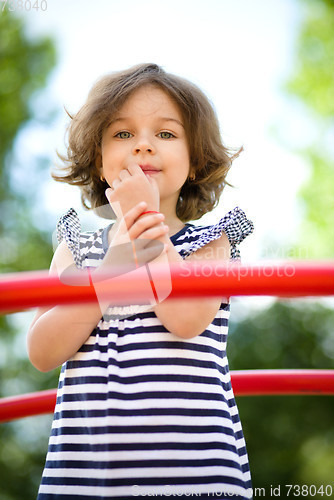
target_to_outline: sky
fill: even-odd
[[[93,83],[104,74],[123,69],[142,62],[156,62],[166,70],[191,80],[205,92],[213,104],[219,119],[224,143],[228,146],[244,147],[244,152],[233,164],[228,179],[235,187],[226,189],[217,208],[198,223],[214,223],[235,206],[240,206],[255,224],[255,233],[243,242],[242,256],[245,263],[261,259],[284,259],[287,245],[292,244],[302,213],[297,196],[298,189],[307,176],[307,167],[299,157],[280,142],[279,131],[290,128],[297,110],[283,91],[284,83],[290,76],[296,62],[295,45],[302,16],[299,0],[174,0],[129,0],[125,2],[113,0],[47,0],[47,10],[24,12],[28,35],[33,38],[47,34],[55,40],[58,54],[58,62],[48,81],[47,92],[58,114],[56,120],[37,135],[26,129],[20,139],[26,154],[49,154],[53,162],[57,161],[55,150],[64,151],[64,136],[68,118],[63,108],[75,113],[84,102]],[[51,215],[55,223],[61,214],[72,206],[82,214],[78,189],[49,179],[43,186],[39,201]]]

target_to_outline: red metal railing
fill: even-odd
[[[210,261],[211,262],[186,262],[156,269],[154,275],[157,282],[164,283],[171,279],[172,289],[171,298],[183,297],[249,295],[264,295],[282,297],[323,296],[334,295],[334,262],[288,262],[281,264],[274,263],[262,265],[250,266],[236,264],[228,265]],[[63,284],[57,276],[50,276],[47,271],[3,275],[0,279],[0,312],[10,312],[38,306],[61,304],[93,302],[97,300],[94,286],[70,286]],[[235,394],[240,396],[269,395],[296,395],[300,394],[327,395],[334,395],[334,370],[255,370],[230,372]],[[28,416],[53,412],[56,398],[56,389],[52,390],[0,399],[0,422],[7,421]],[[139,296],[145,301],[141,287],[144,268],[132,273],[123,274],[117,281],[117,287],[110,287],[110,279],[99,283],[99,300],[103,295],[119,303],[128,302]]]
[[[156,268],[154,275],[156,282],[163,284],[171,279],[172,285],[171,298],[209,296],[231,296],[262,295],[282,297],[321,296],[334,295],[334,262],[290,262],[282,264],[271,264],[248,266],[236,264],[232,265],[226,265],[216,262],[205,263],[201,262],[185,262]],[[38,271],[3,275],[0,279],[0,311],[7,312],[20,310],[33,307],[69,303],[86,303],[96,300],[95,286],[69,286],[65,284],[56,276],[50,276],[47,271]],[[99,297],[105,293],[109,299],[128,302],[139,297],[144,301],[146,298],[141,287],[145,268],[140,268],[134,272],[123,274],[117,281],[117,287],[111,287],[108,280],[99,283]],[[73,276],[73,285],[77,278]]]
[[[247,370],[243,371],[232,371],[231,374],[233,389],[236,396],[292,395],[334,395],[334,370]],[[56,389],[27,394],[0,399],[0,423],[25,417],[43,414],[53,413],[56,401]]]

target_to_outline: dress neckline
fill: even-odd
[[[106,253],[109,247],[108,236],[109,232],[113,225],[113,223],[110,224],[102,230],[102,243],[103,249]],[[173,244],[175,244],[178,238],[185,233],[188,228],[193,226],[192,224],[186,223],[183,228],[182,228],[176,233],[170,237],[171,240]]]

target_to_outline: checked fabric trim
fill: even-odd
[[[184,259],[200,248],[204,246],[210,242],[219,238],[223,231],[227,236],[231,246],[231,252],[230,256],[231,260],[240,260],[240,252],[237,247],[247,236],[253,232],[254,228],[253,222],[247,219],[246,215],[242,209],[236,207],[229,212],[216,224],[210,227],[192,244],[181,252]],[[68,212],[59,219],[57,226],[57,238],[59,243],[64,239],[73,255],[75,263],[79,268],[83,268],[83,257],[80,252],[80,238],[81,226],[79,218],[75,210],[72,207]]]
[[[218,223],[213,226],[209,227],[207,231],[200,236],[198,240],[191,244],[189,248],[184,251],[184,259],[197,250],[210,242],[219,238],[223,232],[227,235],[231,248],[231,252],[230,256],[231,260],[240,260],[240,251],[237,247],[247,236],[253,232],[254,228],[253,222],[247,219],[246,215],[243,210],[238,207],[236,207],[226,214]]]
[[[73,256],[75,264],[78,268],[82,268],[82,257],[80,253],[80,240],[81,226],[79,218],[77,213],[72,207],[67,213],[62,216],[59,220],[57,224],[57,239],[59,243],[64,239],[67,245]]]

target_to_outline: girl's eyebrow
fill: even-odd
[[[160,119],[163,121],[171,121],[176,123],[184,128],[184,126],[182,122],[177,119],[168,117],[161,117]]]
[[[116,122],[122,121],[126,121],[128,119],[125,117],[117,117],[113,118],[110,122],[110,126],[111,125]]]
[[[169,121],[174,122],[183,127],[184,129],[184,127],[183,123],[179,120],[175,118],[169,117],[159,117],[157,121]],[[129,120],[132,118],[119,116],[120,117],[116,117],[111,120],[109,126],[117,122],[120,122]]]

